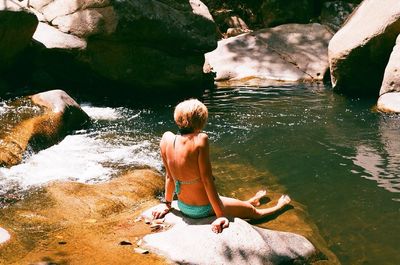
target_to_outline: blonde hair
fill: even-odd
[[[187,132],[192,132],[196,130],[201,130],[205,125],[207,121],[208,117],[208,112],[207,108],[203,103],[196,99],[189,99],[180,103],[175,107],[174,116],[175,123],[176,123],[180,130],[183,130]]]

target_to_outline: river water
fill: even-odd
[[[373,109],[375,101],[363,99],[349,99],[321,86],[291,86],[256,88],[230,88],[206,91],[202,99],[209,108],[210,115],[209,122],[205,130],[210,136],[212,158],[220,164],[240,163],[264,172],[271,173],[294,199],[307,207],[309,215],[332,250],[343,264],[400,264],[400,116],[377,113]],[[85,101],[80,102],[84,109],[95,121],[91,128],[75,132],[56,145],[37,153],[27,152],[22,163],[9,169],[0,167],[0,201],[4,207],[8,202],[5,198],[19,196],[32,188],[54,180],[71,180],[90,183],[106,181],[116,175],[119,170],[129,167],[149,167],[163,171],[158,152],[158,143],[163,132],[167,130],[176,131],[172,117],[173,105],[138,106],[127,100],[123,103],[115,103],[105,106],[99,103]],[[224,195],[231,195],[248,186],[258,189],[269,184],[267,175],[247,176],[245,181],[239,177],[222,179]],[[3,100],[0,104],[0,116],[16,110]],[[222,176],[230,176],[229,171]]]

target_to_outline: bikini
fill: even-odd
[[[190,205],[183,202],[178,198],[178,206],[181,212],[182,212],[186,215],[192,218],[203,218],[211,215],[212,213],[212,208],[211,204],[204,205],[200,206],[194,205]],[[175,194],[179,195],[181,191],[181,185],[193,184],[200,181],[202,179],[198,178],[186,181],[182,181],[178,180],[175,178],[173,178],[175,182]],[[175,151],[175,144],[177,136],[178,135],[175,135],[175,140],[174,138],[173,147]],[[182,130],[181,129],[180,134],[191,133]]]

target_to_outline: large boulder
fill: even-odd
[[[31,43],[32,37],[38,24],[38,20],[34,14],[15,5],[7,4],[7,1],[0,1],[0,70],[4,70],[14,64],[16,57]]]
[[[389,92],[400,92],[400,34],[397,38],[396,45],[395,45],[391,54],[387,65],[384,74],[384,76],[379,95],[382,95]]]
[[[9,103],[8,112],[0,116],[2,127],[0,133],[0,166],[11,166],[20,163],[25,152],[29,146],[35,151],[46,148],[56,143],[65,137],[69,133],[74,130],[80,129],[89,123],[90,118],[68,94],[61,90],[55,90],[37,94],[30,97],[19,99]]]
[[[151,170],[134,170],[126,169],[107,183],[88,184],[73,182],[53,182],[48,185],[26,192],[23,200],[0,209],[0,226],[7,230],[11,237],[8,241],[0,245],[0,265],[37,264],[94,264],[98,265],[121,264],[142,264],[163,265],[167,264],[164,259],[151,255],[143,255],[134,253],[134,245],[140,236],[152,231],[144,222],[135,222],[135,218],[145,209],[155,204],[155,195],[159,193],[163,187],[163,179],[158,173]],[[0,242],[2,237],[0,228]]]
[[[380,95],[377,106],[379,110],[386,112],[393,112],[400,113],[400,34],[397,38],[396,44],[390,56],[389,62],[386,67],[383,80],[379,94]]]
[[[396,39],[400,32],[400,2],[396,0],[378,1],[380,0],[364,0],[353,13],[346,23],[334,36],[329,44],[329,59],[332,84],[334,88],[349,94],[353,94],[358,96],[373,95],[377,96],[383,77],[385,68]]]
[[[237,83],[242,84],[250,79],[257,80],[269,80],[295,82],[302,81],[310,81],[308,82],[323,80],[324,75],[328,68],[328,62],[327,47],[332,35],[325,27],[319,24],[286,24],[274,28],[261,30],[226,39],[219,41],[217,49],[205,55],[206,60],[205,69],[216,73],[215,81],[234,81]]]
[[[400,92],[389,92],[380,96],[377,103],[377,107],[379,111],[390,113],[400,113]]]
[[[68,1],[54,0],[27,1],[27,6],[42,20],[33,38],[42,46],[34,50],[33,68],[40,72],[47,72],[59,86],[73,85],[88,89],[88,85],[104,92],[113,93],[108,90],[110,86],[123,91],[127,90],[131,94],[144,94],[153,96],[157,94],[186,93],[204,89],[205,85],[212,85],[212,79],[203,74],[204,53],[213,50],[217,43],[217,32],[215,24],[206,6],[199,0],[184,1],[166,0],[115,1],[103,0]],[[59,67],[60,60],[67,62],[68,67]],[[36,79],[35,86],[41,86],[40,77]],[[80,76],[79,71],[83,69],[88,74]]]
[[[197,264],[201,265],[210,264],[290,264],[298,262],[306,263],[317,252],[313,245],[304,237],[292,233],[275,231],[256,227],[239,218],[234,218],[230,223],[229,228],[225,229],[220,234],[216,234],[211,231],[210,224],[215,217],[199,219],[193,219],[185,217],[178,211],[174,211],[166,215],[164,222],[173,227],[163,232],[147,235],[143,239],[143,243],[142,247],[164,255],[174,262],[181,264]],[[144,214],[146,217],[151,210]],[[174,201],[173,207],[177,207]]]

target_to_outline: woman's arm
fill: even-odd
[[[165,200],[167,203],[171,203],[173,199],[174,190],[175,188],[175,184],[174,180],[171,175],[170,171],[166,162],[166,158],[165,158],[164,154],[162,154],[162,158],[166,171],[165,190]]]
[[[213,178],[211,164],[209,154],[209,147],[208,136],[202,132],[199,136],[199,154],[198,161],[200,176],[204,185],[208,198],[215,213],[218,218],[224,216],[224,207],[220,198],[217,192]]]
[[[223,204],[217,192],[214,181],[209,154],[209,149],[208,136],[205,134],[199,134],[200,141],[199,146],[199,156],[198,160],[200,175],[205,187],[206,192],[209,200],[214,211],[217,217],[217,219],[212,222],[211,227],[212,231],[216,233],[221,233],[223,229],[229,227],[229,220],[225,217],[224,208]]]
[[[175,185],[174,181],[170,172],[166,157],[166,147],[167,141],[166,139],[169,132],[165,132],[160,142],[160,151],[162,159],[165,169],[166,173],[165,186],[165,207],[161,207],[157,209],[152,212],[153,217],[157,219],[162,217],[169,212],[173,198],[174,193]]]

